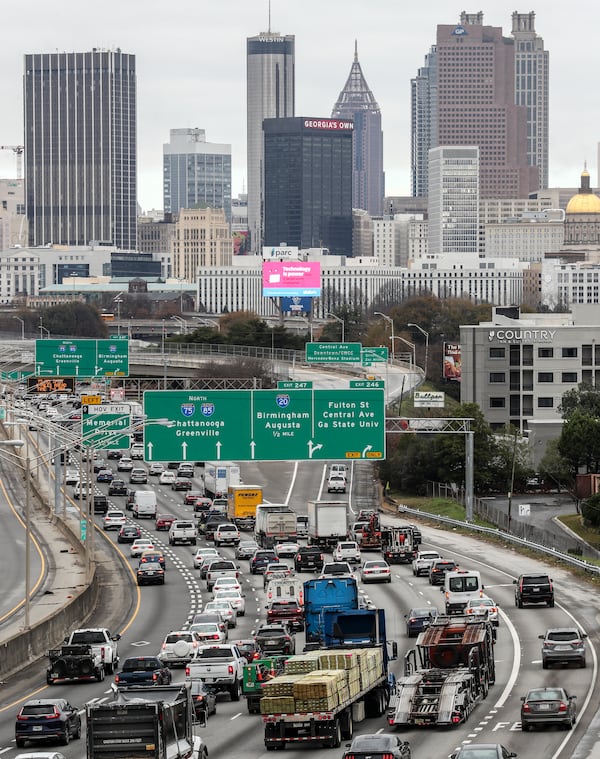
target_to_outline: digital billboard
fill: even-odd
[[[447,380],[461,381],[461,347],[459,344],[449,343],[444,343],[443,358],[443,378]]]
[[[283,261],[285,262],[268,261],[263,263],[262,273],[263,285],[263,296],[272,297],[295,297],[319,297],[321,293],[321,271],[320,262]]]
[[[293,315],[305,315],[311,312],[312,298],[308,297],[292,296],[294,297],[282,297],[280,306],[282,313],[289,313]]]

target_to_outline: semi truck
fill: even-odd
[[[324,645],[325,641],[325,613],[358,610],[359,606],[357,581],[351,577],[333,577],[310,579],[304,583],[304,613],[306,644],[307,649],[314,648]]]
[[[297,537],[297,530],[296,513],[283,504],[259,504],[256,511],[255,530],[255,541],[263,548],[273,548],[277,543],[287,541],[295,541]]]
[[[227,496],[228,488],[240,486],[241,482],[240,477],[240,468],[237,464],[227,461],[206,461],[204,471],[204,488],[206,493],[212,498],[220,496]]]
[[[430,726],[455,726],[466,721],[476,704],[488,696],[489,687],[495,683],[494,641],[493,626],[489,620],[479,617],[440,615],[432,620],[427,628],[418,635],[416,647],[406,654],[404,676],[397,679],[388,714],[388,724],[395,727]]]
[[[90,703],[86,704],[87,730],[87,759],[195,759],[206,754],[202,749],[203,740],[194,738],[192,731],[193,715],[190,688],[185,684],[150,688],[131,688],[126,692],[114,690],[114,700],[100,703]]]
[[[308,501],[308,545],[317,545],[325,549],[333,549],[339,541],[347,540],[348,534],[348,518],[347,514],[348,504],[344,501]]]
[[[389,564],[406,563],[412,563],[416,553],[411,528],[399,526],[384,527],[381,532],[381,540],[383,556]]]
[[[236,524],[239,529],[252,530],[255,525],[257,506],[263,502],[263,495],[262,488],[258,486],[244,485],[246,486],[229,486],[227,496],[228,500],[227,513],[229,519]]]
[[[378,717],[385,713],[390,698],[391,680],[388,676],[388,660],[395,658],[396,646],[392,651],[392,657],[388,656],[387,648],[384,610],[375,609],[346,612],[326,612],[324,643],[326,647],[302,656],[291,657],[284,665],[284,673],[263,684],[260,708],[264,725],[264,741],[267,750],[283,749],[288,744],[316,743],[335,748],[353,736],[354,724],[368,717]]]

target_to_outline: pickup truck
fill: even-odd
[[[212,591],[214,585],[217,579],[225,577],[239,578],[240,572],[235,562],[225,559],[216,559],[209,564],[206,575],[206,586],[208,592]]]
[[[127,688],[133,686],[154,686],[169,685],[171,682],[171,672],[156,656],[139,656],[125,659],[123,663],[122,669],[115,677],[115,682],[118,688]]]
[[[64,643],[68,646],[83,644],[91,646],[94,655],[98,656],[105,672],[111,675],[119,662],[118,649],[118,641],[121,637],[119,634],[111,635],[107,628],[89,628],[87,629],[77,629],[64,639]]]
[[[188,520],[177,520],[173,522],[169,531],[169,545],[186,544],[196,545],[197,541],[198,533],[197,529],[192,521]]]
[[[104,665],[98,653],[89,645],[77,644],[79,645],[64,645],[58,649],[53,649],[48,651],[49,662],[46,673],[46,681],[48,685],[58,682],[92,680],[103,681],[105,672]]]
[[[186,668],[186,678],[193,680],[200,679],[211,689],[222,692],[229,692],[232,701],[239,701],[242,687],[244,667],[248,663],[235,644],[220,644],[218,645],[202,646],[197,649],[196,654]]]

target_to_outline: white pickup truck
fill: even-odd
[[[74,645],[90,645],[94,655],[99,657],[99,661],[103,666],[104,672],[111,674],[117,667],[119,661],[118,648],[118,641],[121,637],[119,634],[111,635],[107,628],[91,628],[87,629],[77,629],[64,639],[64,643],[69,646]]]
[[[212,591],[212,589],[217,579],[227,577],[235,578],[238,579],[240,574],[239,569],[235,562],[227,559],[219,558],[220,559],[215,559],[208,565],[206,576],[206,587],[208,592]]]
[[[169,531],[169,545],[186,544],[196,545],[197,543],[198,531],[193,521],[187,520],[177,520],[173,522]]]
[[[218,644],[220,645],[199,646],[194,657],[186,667],[186,678],[193,680],[201,679],[207,686],[216,691],[229,692],[233,702],[240,699],[244,668],[247,663],[236,644]]]

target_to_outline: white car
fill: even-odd
[[[357,542],[353,541],[343,541],[338,543],[333,552],[333,560],[337,562],[346,561],[357,564],[361,562],[361,553]]]
[[[64,481],[65,485],[75,485],[79,482],[80,478],[79,471],[77,470],[67,470],[64,477]]]
[[[236,525],[228,523],[225,523],[218,526],[214,533],[214,545],[217,547],[223,544],[236,545],[240,543],[240,533]]]
[[[200,639],[204,643],[212,643],[217,644],[226,642],[228,637],[227,632],[223,630],[219,624],[214,622],[201,622],[199,623],[195,623],[190,626],[190,631],[194,632]]]
[[[465,615],[485,616],[486,614],[490,622],[495,626],[499,626],[499,617],[498,606],[494,600],[486,596],[483,596],[479,598],[469,599],[465,607]]]
[[[131,557],[136,558],[142,555],[143,551],[154,550],[154,545],[152,541],[148,539],[141,538],[134,541],[131,546],[130,551]]]
[[[242,592],[242,588],[241,584],[237,578],[233,577],[221,577],[216,580],[214,584],[212,589],[213,595],[222,590],[236,590]]]
[[[220,600],[212,600],[205,604],[204,609],[205,612],[214,611],[220,613],[223,618],[227,623],[229,628],[237,627],[237,614],[229,600],[222,599]]]
[[[231,589],[216,589],[216,586],[213,591],[215,601],[222,600],[227,600],[233,608],[238,616],[245,616],[245,599],[241,590]]]
[[[384,560],[380,559],[378,560],[369,560],[364,562],[361,568],[360,576],[363,583],[382,582],[391,583],[392,579],[390,566]]]
[[[133,468],[133,460],[129,457],[121,457],[118,462],[117,467],[117,471],[131,471]]]
[[[210,558],[211,560],[220,558],[221,556],[217,550],[213,548],[198,548],[194,554],[193,563],[193,567],[196,569],[200,569],[206,560]]]
[[[426,550],[424,551],[419,551],[412,562],[412,567],[413,575],[418,576],[422,574],[429,574],[429,571],[434,561],[442,559],[438,551]]]
[[[162,474],[165,470],[163,463],[152,463],[149,468],[148,474],[151,476],[157,476]]]
[[[300,546],[297,542],[284,542],[275,545],[275,552],[279,558],[286,558],[284,557],[292,558],[298,553]]]
[[[124,512],[119,510],[108,510],[103,519],[103,526],[104,530],[114,529],[118,529],[127,523],[127,518]]]
[[[184,665],[188,663],[193,657],[197,648],[202,642],[200,638],[195,632],[188,630],[181,631],[172,631],[167,634],[161,647],[158,657],[162,663],[168,666]]]
[[[346,478],[337,474],[334,474],[329,477],[327,484],[327,492],[346,493],[347,483]]]
[[[73,498],[77,500],[82,499],[87,499],[94,491],[94,485],[90,483],[82,482],[77,482],[74,486],[73,494]]]
[[[143,444],[136,444],[130,447],[130,455],[131,459],[139,460],[143,460],[144,454],[144,448]]]
[[[159,479],[159,484],[163,485],[171,485],[175,482],[176,478],[176,473],[170,470],[165,470],[160,474]]]

